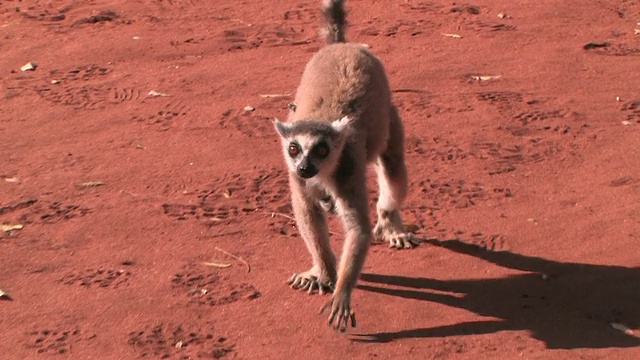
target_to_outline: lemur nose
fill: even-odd
[[[306,179],[310,178],[314,176],[318,173],[318,169],[313,165],[308,163],[309,162],[304,162],[298,166],[297,171],[298,175],[303,178]]]

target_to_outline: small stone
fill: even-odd
[[[250,112],[255,111],[255,107],[251,106],[247,105],[249,106],[245,106],[244,108],[244,111]]]
[[[28,62],[28,63],[24,65],[19,69],[22,71],[34,71],[37,67],[38,65],[34,62]]]
[[[121,265],[128,266],[130,266],[134,264],[134,261],[135,260],[127,258],[129,259],[125,259],[121,261]]]

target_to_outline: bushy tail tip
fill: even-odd
[[[323,0],[322,5],[322,10],[325,20],[325,25],[323,30],[324,36],[328,44],[339,43],[345,42],[346,13],[344,9],[344,0]]]

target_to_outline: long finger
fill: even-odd
[[[332,308],[330,313],[329,315],[329,319],[328,321],[329,325],[332,325],[336,319],[337,313],[337,311],[336,310]]]
[[[298,289],[302,290],[306,290],[312,286],[313,282],[314,281],[308,280]]]
[[[297,274],[295,273],[285,282],[290,285],[293,284],[293,283],[297,277]]]
[[[308,288],[308,294],[312,294],[314,290],[318,287],[318,283],[315,281],[310,281]]]
[[[329,304],[330,306],[332,302],[331,300],[327,302],[320,308],[319,314],[323,314],[325,310],[329,307]]]

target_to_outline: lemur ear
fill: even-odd
[[[283,137],[287,137],[290,132],[291,129],[291,125],[279,121],[279,119],[275,118],[274,125],[279,134]]]
[[[340,119],[332,122],[332,126],[337,132],[341,133],[345,130],[349,130],[348,129],[353,121],[352,117],[346,116],[345,116]]]

